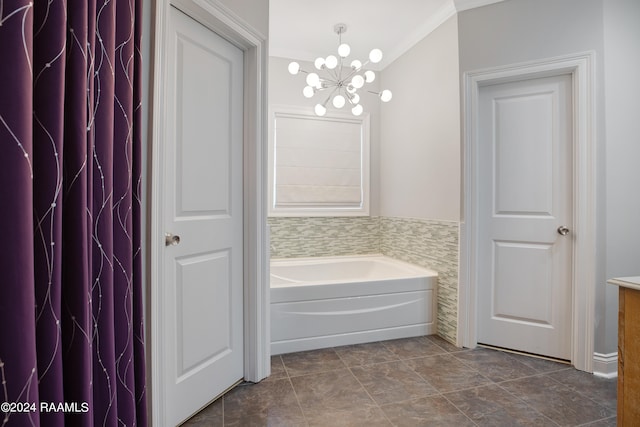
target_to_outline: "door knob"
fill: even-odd
[[[561,235],[565,236],[571,231],[565,226],[560,226],[557,228],[557,232]]]
[[[175,246],[179,244],[180,242],[180,236],[178,235],[174,235],[170,233],[165,233],[165,246]]]

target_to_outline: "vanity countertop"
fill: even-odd
[[[615,278],[608,280],[609,284],[615,285],[632,289],[640,290],[640,276],[634,276],[632,277],[625,277]]]

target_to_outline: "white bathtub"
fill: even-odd
[[[436,333],[437,291],[437,276],[436,272],[380,255],[278,259],[271,260],[271,350],[273,355],[298,351],[430,334]]]

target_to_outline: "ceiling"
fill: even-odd
[[[374,68],[381,69],[392,62],[457,12],[468,9],[498,2],[502,0],[270,0],[269,45],[270,55],[280,57],[311,61],[320,56],[325,57],[337,51],[339,37],[334,31],[335,24],[342,23],[346,24],[347,30],[342,36],[342,41],[352,46],[349,58],[366,60],[371,49],[378,48],[384,52],[383,60]]]

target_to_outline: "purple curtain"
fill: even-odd
[[[0,0],[0,261],[0,426],[146,426],[146,405],[140,244],[141,144],[141,65],[140,48],[142,0],[96,1],[60,0]]]

